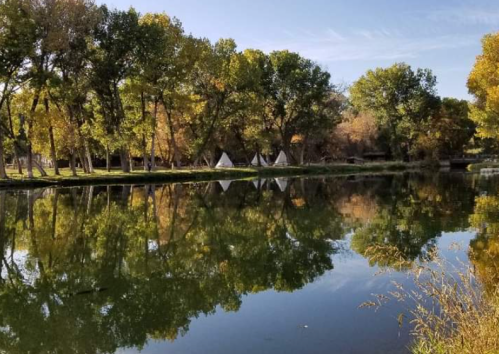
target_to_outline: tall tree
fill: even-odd
[[[196,46],[198,55],[191,77],[191,86],[193,97],[198,106],[189,123],[194,139],[194,160],[196,165],[201,157],[208,155],[210,159],[210,164],[213,165],[214,159],[214,153],[217,146],[215,137],[221,126],[227,123],[227,119],[240,109],[240,103],[237,98],[238,94],[248,88],[247,76],[244,75],[246,68],[244,64],[245,59],[241,53],[237,51],[235,42],[231,39],[221,39],[212,46],[207,40],[198,41]]]
[[[499,73],[496,71],[499,64],[499,33],[486,35],[482,40],[482,54],[477,57],[472,71],[469,76],[467,85],[471,94],[475,96],[475,102],[470,106],[471,113],[470,117],[477,125],[477,132],[479,137],[488,138],[499,140]]]
[[[95,49],[91,57],[92,67],[91,83],[99,102],[99,109],[104,125],[103,129],[110,138],[115,140],[121,158],[121,167],[124,172],[130,172],[129,155],[129,147],[126,139],[127,133],[124,129],[125,113],[120,90],[120,86],[132,72],[136,59],[135,53],[137,46],[137,39],[139,24],[139,14],[133,9],[126,11],[110,10],[105,6],[100,6],[102,19],[94,32],[96,44]],[[112,148],[107,145],[107,149]]]
[[[89,124],[91,114],[88,110],[87,105],[90,93],[90,72],[89,68],[92,38],[92,31],[100,22],[100,12],[91,0],[72,0],[64,4],[64,16],[60,22],[62,28],[60,40],[63,44],[54,52],[54,65],[58,75],[52,79],[49,95],[55,106],[51,109],[63,109],[69,119],[70,126],[74,129],[75,145],[70,148],[69,156],[78,155],[85,172],[92,173],[93,167],[89,141],[89,137],[84,134],[85,126]],[[51,155],[56,158],[54,150]],[[53,130],[53,126],[49,126],[49,130]]]
[[[359,111],[366,111],[371,113],[376,117],[377,123],[381,131],[389,141],[392,154],[398,158],[406,157],[419,132],[418,128],[432,116],[439,106],[439,99],[436,93],[436,78],[429,69],[418,69],[414,72],[408,64],[399,63],[387,68],[379,68],[369,71],[350,87],[350,99],[354,107]]]
[[[36,29],[32,20],[32,9],[27,2],[20,0],[4,0],[0,2],[0,85],[1,89],[0,98],[0,178],[7,178],[4,162],[4,137],[9,136],[13,138],[11,129],[9,129],[8,121],[10,117],[8,110],[5,106],[19,83],[25,79],[25,74],[27,59],[33,52],[35,39],[35,31]]]
[[[145,101],[142,106],[152,106],[153,116],[153,139],[155,135],[158,106],[159,102],[163,107],[169,132],[169,139],[172,149],[174,162],[179,166],[181,157],[176,137],[176,131],[175,116],[186,101],[188,92],[185,88],[188,83],[188,79],[195,62],[194,39],[190,37],[184,36],[182,25],[177,19],[169,17],[165,14],[145,14],[140,21],[140,27],[141,33],[139,42],[142,48],[138,51],[139,69],[139,79],[149,92],[150,99],[144,98],[144,92],[140,93]]]
[[[311,61],[302,57],[298,54],[287,51],[277,51],[270,54],[270,70],[266,73],[270,76],[265,79],[265,101],[266,113],[279,132],[282,146],[286,154],[296,162],[300,160],[291,155],[291,140],[297,134],[304,133],[306,139],[312,133],[331,126],[330,116],[326,113],[334,88],[330,82],[330,74]]]

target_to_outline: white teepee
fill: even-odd
[[[288,184],[288,180],[284,178],[276,178],[275,180],[278,186],[281,191],[281,192],[285,192],[287,188]]]
[[[263,188],[264,184],[265,186],[266,180],[266,179],[256,179],[252,181],[253,184],[256,189],[259,190],[259,188]]]
[[[260,155],[260,160],[261,166],[266,167],[268,166],[268,164],[264,158],[264,157]],[[255,154],[255,156],[251,163],[254,166],[258,166],[258,154]]]
[[[222,155],[222,156],[216,166],[216,168],[233,168],[234,166],[232,162],[226,153],[224,152]]]
[[[227,191],[229,188],[232,182],[231,180],[223,180],[219,181],[219,183],[223,191],[223,192],[227,192]]]
[[[287,166],[288,164],[288,160],[286,154],[281,150],[274,164],[276,166]]]

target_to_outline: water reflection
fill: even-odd
[[[12,353],[114,353],[120,348],[143,348],[150,339],[173,340],[187,333],[192,320],[202,314],[214,314],[218,306],[226,311],[239,311],[244,295],[270,290],[292,292],[314,281],[332,269],[335,255],[343,251],[338,241],[352,234],[351,249],[362,256],[371,245],[394,245],[407,260],[424,258],[443,233],[475,227],[481,231],[472,246],[478,251],[474,262],[486,268],[497,259],[498,243],[494,240],[499,229],[499,197],[482,194],[493,194],[496,181],[480,182],[475,175],[443,175],[397,175],[377,177],[298,179],[179,185],[119,186],[23,191],[0,191],[0,282],[0,351]],[[378,258],[372,265],[390,266],[394,260]]]

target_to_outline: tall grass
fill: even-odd
[[[394,301],[401,302],[406,311],[398,316],[401,326],[404,318],[410,318],[411,332],[414,338],[411,350],[413,354],[495,354],[499,353],[499,289],[497,285],[488,281],[495,281],[484,274],[477,274],[476,270],[471,264],[459,261],[456,265],[441,257],[435,250],[429,260],[421,262],[415,262],[410,266],[400,253],[399,255],[400,268],[405,268],[410,277],[410,288],[393,281],[394,290],[387,294],[375,295],[375,301],[365,303],[360,307],[383,307],[387,302]],[[396,256],[397,251],[389,247],[385,250],[390,257]],[[373,254],[380,256],[379,246]]]

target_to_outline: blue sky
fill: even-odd
[[[488,0],[298,0],[98,0],[116,8],[125,9],[132,6],[141,12],[164,12],[181,20],[187,32],[199,37],[206,37],[214,41],[220,38],[234,38],[240,49],[257,48],[268,52],[273,50],[288,49],[314,60],[331,72],[334,83],[352,83],[368,69],[388,66],[396,62],[404,61],[415,67],[431,68],[438,77],[439,95],[463,98],[469,98],[466,87],[466,79],[481,48],[480,39],[487,33],[499,31],[499,1]]]

